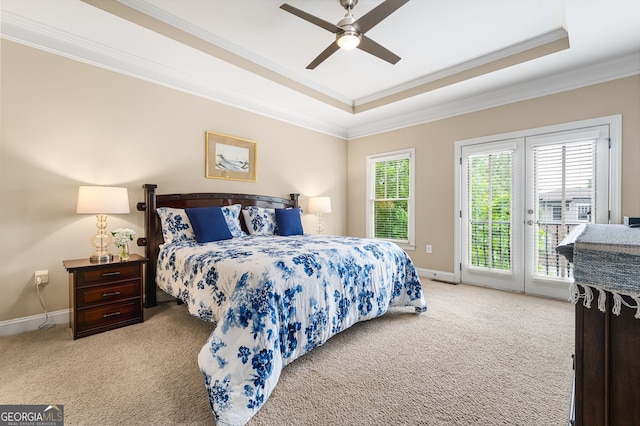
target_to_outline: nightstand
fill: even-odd
[[[129,261],[116,261],[108,263],[92,263],[87,259],[67,260],[62,263],[69,273],[70,326],[75,339],[137,323],[143,322],[143,267],[148,259],[132,253]]]

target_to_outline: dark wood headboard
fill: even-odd
[[[145,253],[148,260],[146,271],[145,302],[145,307],[157,306],[156,291],[156,272],[159,247],[164,242],[162,234],[161,225],[156,209],[160,207],[185,208],[216,206],[224,206],[236,204],[240,204],[244,207],[249,206],[256,206],[268,208],[285,208],[298,207],[298,193],[291,193],[289,199],[269,196],[242,194],[218,193],[156,194],[157,184],[144,184],[145,201],[137,203],[137,210],[145,212],[144,226],[145,230],[145,237],[138,238],[137,245],[145,247]],[[246,233],[247,229],[241,214],[240,220],[242,228]]]

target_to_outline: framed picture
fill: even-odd
[[[207,131],[206,134],[206,157],[205,174],[207,178],[215,178],[256,182],[257,157],[256,156],[256,142],[251,140],[231,136]]]

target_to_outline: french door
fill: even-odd
[[[569,297],[568,289],[573,275],[572,266],[554,249],[572,229],[583,223],[605,223],[609,222],[610,152],[609,125],[602,125],[557,132],[530,135],[503,140],[464,145],[460,149],[460,276],[462,282],[564,299]]]

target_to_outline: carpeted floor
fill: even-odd
[[[274,393],[256,416],[249,422],[249,426],[284,425],[562,425],[567,423],[571,393],[573,338],[573,306],[565,302],[464,285],[452,285],[424,280],[428,312],[416,316],[411,309],[394,309],[381,318],[356,325],[285,368]],[[0,338],[0,404],[64,404],[66,425],[214,425],[196,356],[214,326],[189,316],[184,306],[164,304],[146,311],[144,323],[73,341],[69,329],[63,326]]]

